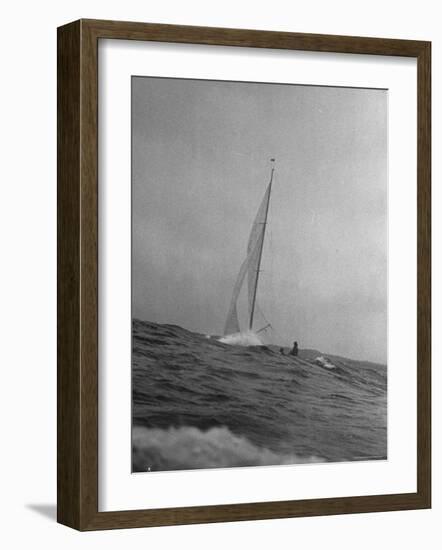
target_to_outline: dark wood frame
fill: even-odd
[[[91,530],[337,514],[427,508],[431,507],[431,374],[430,370],[431,344],[430,216],[431,186],[431,42],[416,41],[183,26],[92,20],[80,20],[58,28],[58,394],[58,522],[80,530]],[[98,130],[97,121],[98,99],[98,40],[102,38],[296,50],[416,57],[418,70],[418,154],[417,187],[418,229],[417,430],[417,492],[413,493],[191,507],[105,512],[98,512],[98,247],[97,240],[98,218]]]

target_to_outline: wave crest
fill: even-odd
[[[133,460],[133,471],[137,472],[210,468],[217,468],[290,464],[300,463],[325,462],[317,457],[303,457],[293,454],[282,454],[276,453],[266,448],[257,447],[246,438],[234,435],[227,427],[215,427],[205,431],[192,427],[170,428],[166,430],[154,428],[134,427],[132,434]]]

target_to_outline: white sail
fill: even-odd
[[[240,332],[240,328],[237,310],[237,302],[242,286],[244,279],[249,267],[249,258],[247,257],[242,264],[234,286],[230,305],[224,329],[224,335]]]
[[[248,281],[249,329],[252,329],[260,267],[263,246],[273,177],[274,168],[272,166],[271,178],[253,223],[248,242],[247,249],[247,255],[240,268],[234,287],[224,330],[224,335],[240,332],[240,327],[237,309],[237,301],[246,276]]]
[[[258,282],[259,276],[259,272],[265,233],[268,208],[271,188],[271,182],[270,182],[265,193],[259,209],[253,224],[248,243],[247,250],[247,254],[249,259],[248,278],[248,294],[249,316],[249,329],[252,329]]]

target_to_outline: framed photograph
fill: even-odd
[[[427,508],[431,507],[430,336],[430,286],[431,47],[430,42],[92,20],[80,20],[58,28],[58,522],[80,530],[91,530]]]

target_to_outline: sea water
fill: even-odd
[[[133,326],[132,382],[132,459],[133,471],[148,471],[288,464],[311,462],[330,462],[385,459],[387,455],[387,370],[385,365],[346,359],[327,355],[328,367],[323,366],[323,353],[300,349],[298,357],[280,354],[279,347],[245,346],[219,341],[174,325],[162,325],[134,319]]]

